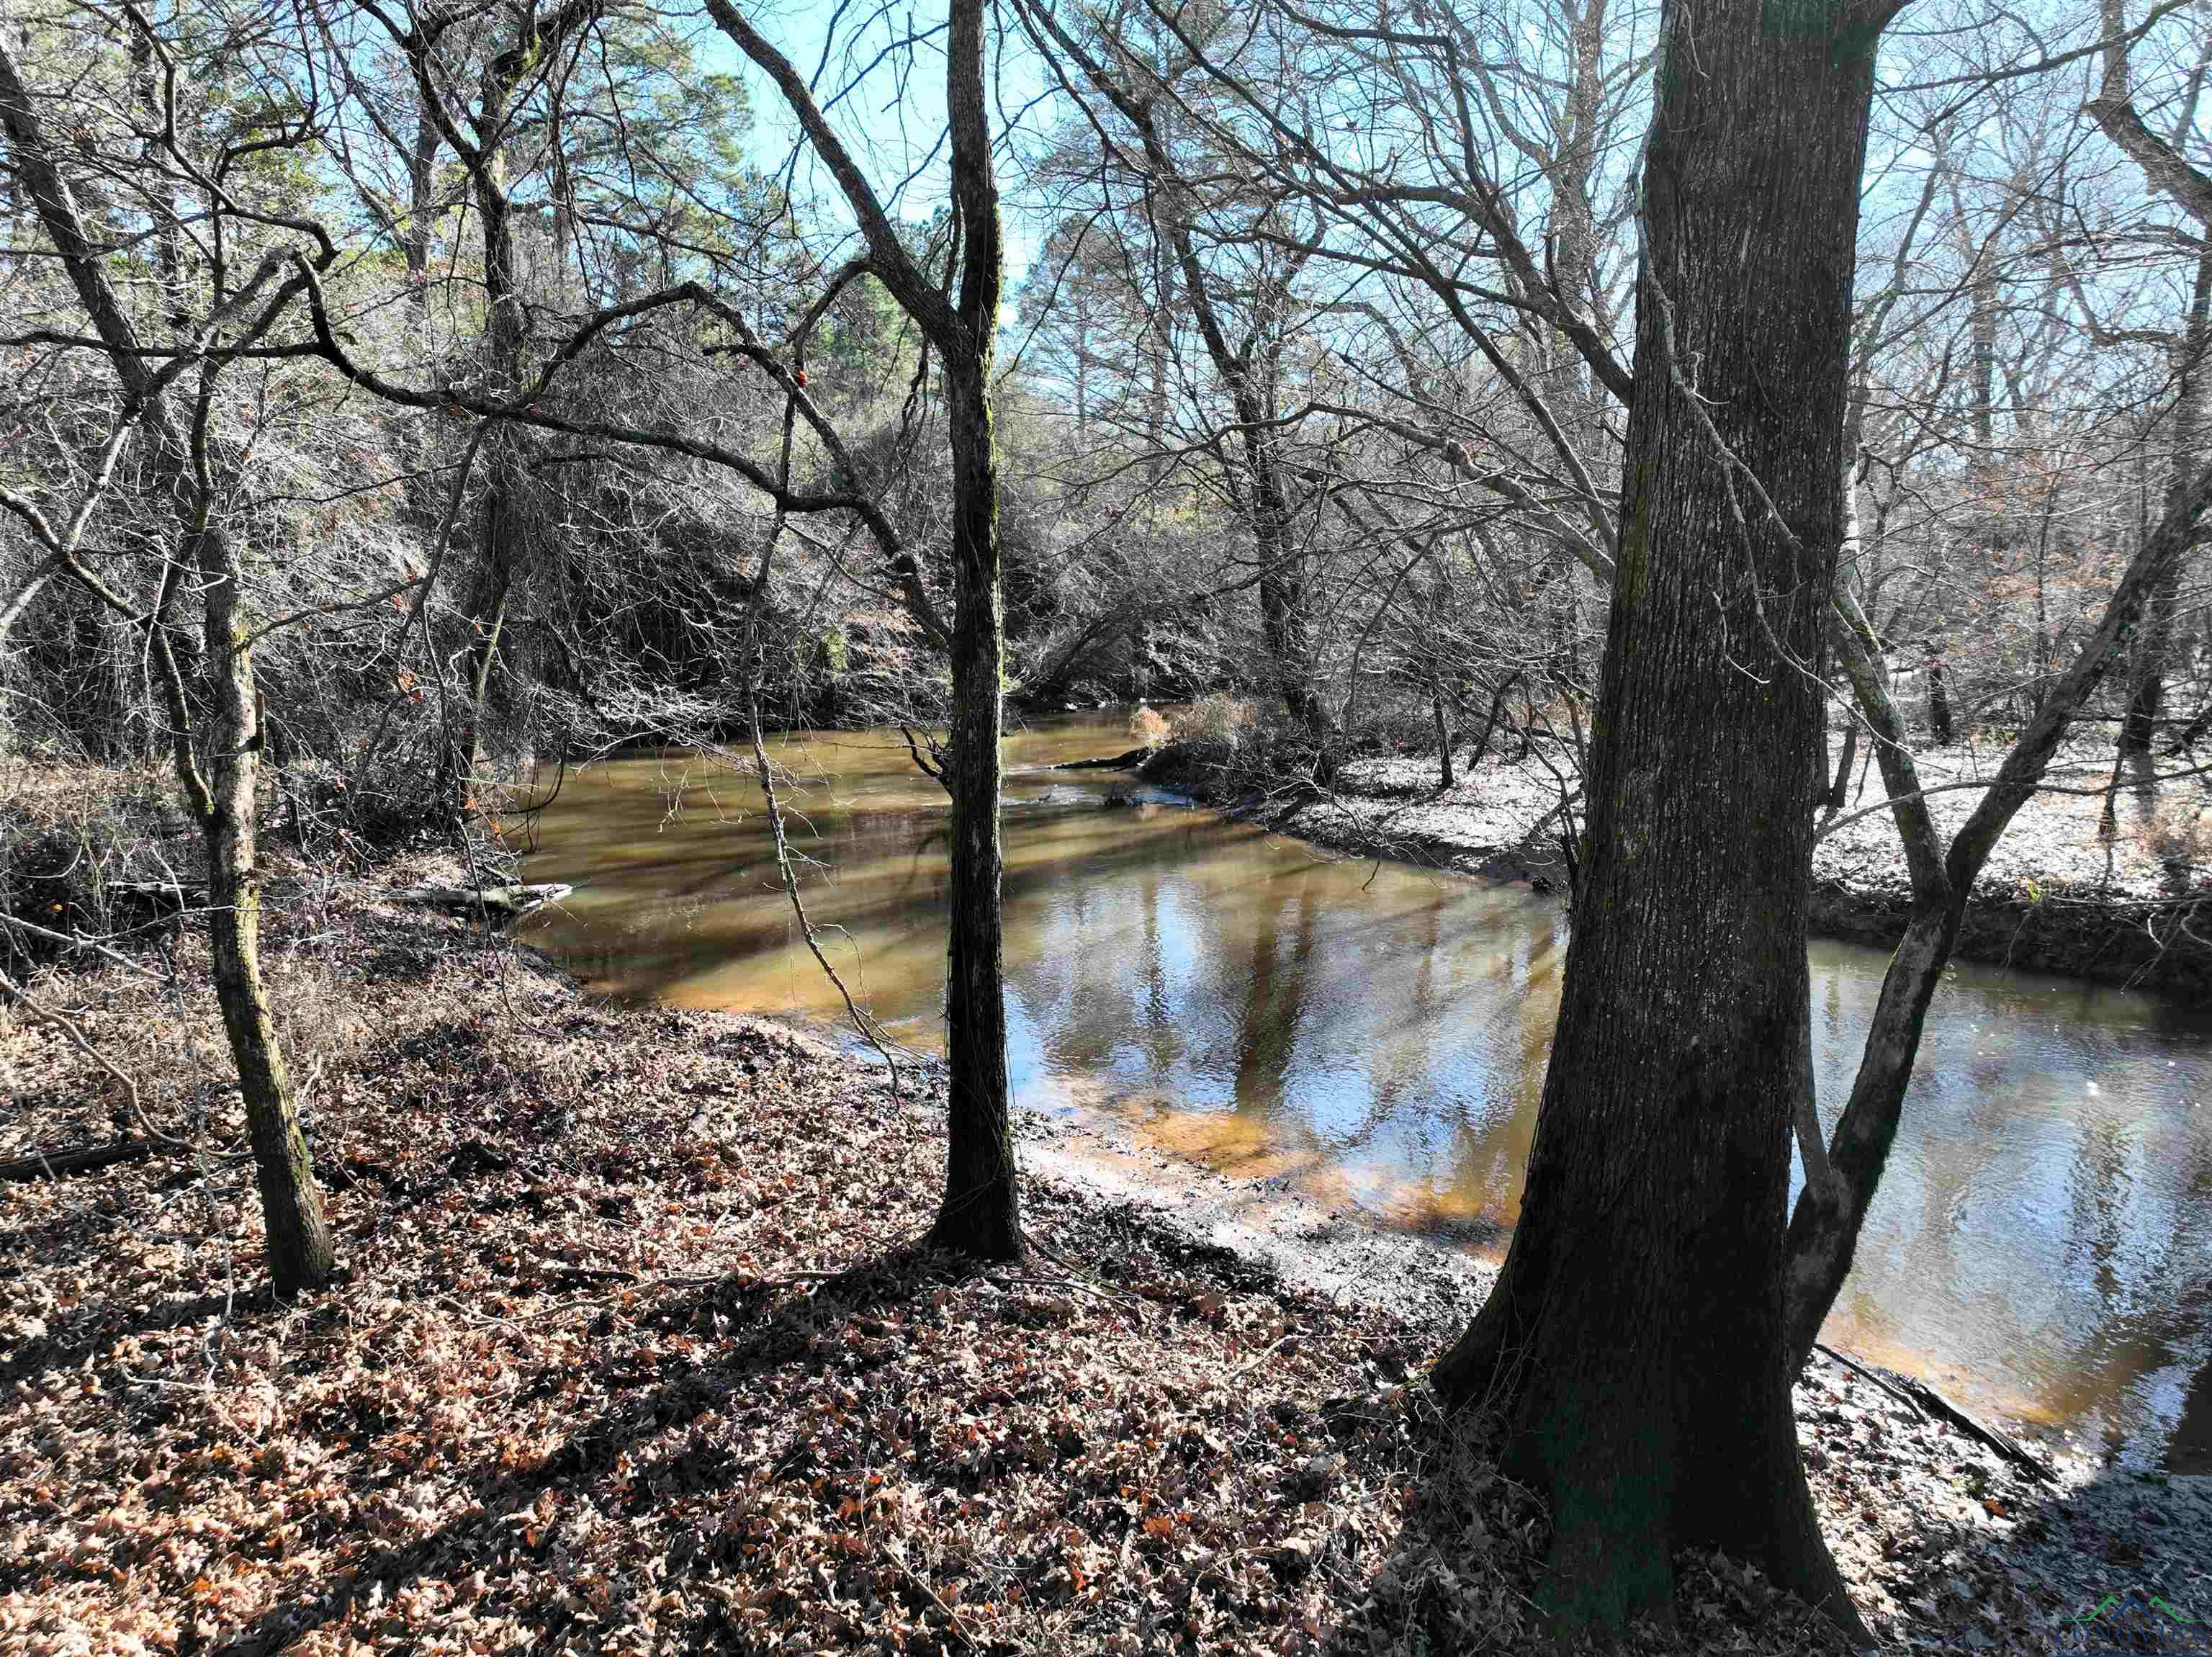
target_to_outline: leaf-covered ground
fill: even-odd
[[[1419,1372],[1468,1307],[1308,1295],[1074,1179],[1032,1178],[1026,1217],[1042,1246],[1025,1265],[979,1270],[915,1250],[941,1171],[934,1106],[889,1097],[881,1075],[807,1036],[736,1017],[594,1005],[527,955],[329,886],[288,903],[269,955],[349,1276],[334,1291],[279,1307],[260,1293],[259,1226],[191,938],[174,941],[177,984],[109,967],[33,986],[138,1081],[149,1115],[205,1147],[72,1179],[0,1187],[0,1650],[49,1656],[132,1652],[1471,1652],[1527,1648],[1547,1528],[1540,1506],[1494,1471],[1480,1425],[1437,1421]],[[2196,1488],[2066,1466],[2056,1496],[1842,1372],[1822,1368],[1801,1392],[1801,1420],[1823,1520],[1861,1603],[1889,1642],[1927,1650],[2051,1650],[2054,1629],[2110,1593],[2145,1589],[2207,1618],[2208,1503]],[[52,1026],[0,1008],[0,1156],[109,1136],[121,1090]],[[1674,1630],[1641,1633],[1639,1650],[1796,1652],[1823,1644],[1824,1630],[1728,1560],[1683,1557]]]
[[[2146,789],[2140,767],[2125,772],[2114,791],[2110,747],[2075,743],[2054,758],[2040,791],[2014,817],[1983,872],[1984,885],[2005,890],[2023,885],[2100,893],[2116,901],[2158,899],[2202,886],[2212,854],[2212,796],[2186,760],[2160,762],[2173,776]],[[1408,851],[1449,867],[1473,867],[1543,837],[1553,827],[1563,793],[1577,799],[1579,781],[1540,744],[1518,765],[1493,755],[1477,768],[1461,764],[1453,789],[1439,794],[1435,756],[1362,758],[1345,765],[1332,795],[1301,806],[1284,825],[1328,845]],[[1814,877],[1870,886],[1905,884],[1901,850],[1880,775],[1863,765],[1815,848]],[[1922,752],[1917,759],[1931,813],[1945,836],[1954,835],[1978,805],[2005,754],[2002,747],[1962,745]],[[2110,792],[2115,831],[2108,838],[2099,831]]]
[[[2212,794],[2188,761],[2160,761],[2166,775],[2152,788],[2133,762],[2115,789],[2111,749],[2082,742],[2056,755],[2041,790],[2012,819],[1975,884],[1956,950],[1958,957],[2157,989],[2199,1002],[2212,992],[2212,930],[2203,923],[2212,896]],[[1562,799],[1579,803],[1579,778],[1540,743],[1511,762],[1501,754],[1459,770],[1454,788],[1439,793],[1435,756],[1364,758],[1346,764],[1324,796],[1293,792],[1277,801],[1251,797],[1229,807],[1333,849],[1563,886],[1566,873],[1556,844]],[[1902,935],[1911,898],[1908,872],[1880,776],[1863,764],[1839,811],[1820,817],[1813,863],[1815,933],[1886,945]],[[2003,749],[1963,744],[1917,756],[1930,813],[1947,843],[1969,819],[2004,757]]]

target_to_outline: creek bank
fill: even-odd
[[[2200,801],[2193,782],[2167,785],[2181,803],[2148,811],[2124,788],[2118,799],[2118,832],[2108,843],[2099,832],[2100,793],[2039,794],[2015,818],[1973,889],[1956,953],[1959,959],[2160,991],[2196,1005],[2212,998],[2212,882],[2175,848],[2191,844]],[[1556,838],[1566,771],[1538,754],[1516,765],[1494,758],[1461,770],[1454,789],[1439,792],[1435,756],[1363,758],[1344,763],[1330,787],[1256,787],[1171,746],[1137,768],[1137,773],[1236,817],[1351,855],[1378,856],[1563,891],[1567,870]],[[1816,935],[1887,947],[1904,935],[1911,899],[1901,847],[1887,811],[1847,817],[1816,844],[1809,923]],[[1970,779],[1994,771],[1996,758],[1959,748],[1923,756],[1922,770],[1939,826],[1954,834],[1982,794]],[[2053,780],[2095,775],[2096,754],[2062,754]],[[1853,814],[1881,803],[1878,783],[1849,808]],[[2188,813],[2190,825],[2173,826],[2175,812]]]
[[[73,1654],[125,1650],[817,1650],[1134,1652],[1128,1630],[1175,1626],[1180,1649],[1318,1651],[1356,1625],[1360,1648],[1409,1649],[1429,1601],[1343,1591],[1395,1562],[1407,1582],[1442,1581],[1443,1532],[1407,1526],[1421,1469],[1468,1454],[1444,1438],[1409,1379],[1475,1295],[1406,1295],[1388,1313],[1288,1285],[1248,1258],[1055,1168],[1067,1131],[1024,1123],[1029,1262],[980,1269],[918,1249],[941,1179],[941,1096],[906,1094],[820,1039],[756,1019],[596,1002],[529,951],[399,906],[387,888],[352,886],[326,911],[304,911],[272,892],[266,955],[282,1012],[312,983],[325,1039],[298,1031],[295,1063],[316,1075],[312,1143],[347,1276],[332,1291],[283,1307],[257,1292],[262,1242],[249,1167],[171,1157],[14,1188],[0,1213],[0,1648]],[[242,1135],[234,1099],[149,1061],[210,1034],[168,1021],[206,998],[188,935],[181,999],[109,963],[37,983],[64,990],[89,1038],[144,1076],[148,1106],[173,1128],[198,1109],[217,1152]],[[57,1029],[0,1009],[0,1053],[14,1096],[0,1114],[0,1150],[106,1132],[115,1085]],[[1519,1545],[1456,1558],[1445,1614],[1492,1650],[1518,1642],[1528,1563]],[[1457,1483],[1489,1534],[1518,1538],[1534,1514],[1509,1488]]]
[[[313,1087],[314,1148],[349,1276],[331,1292],[284,1308],[256,1294],[260,1230],[247,1168],[171,1159],[12,1188],[0,1219],[0,1644],[48,1651],[758,1648],[770,1639],[835,1651],[1139,1653],[1139,1629],[1195,1653],[1523,1651],[1547,1537],[1541,1514],[1497,1473],[1481,1425],[1439,1422],[1419,1373],[1480,1300],[1482,1270],[1454,1249],[1358,1228],[1321,1206],[1189,1167],[1109,1127],[1026,1117],[1020,1130],[1034,1259],[981,1269],[911,1249],[934,1209],[943,1106],[933,1086],[892,1098],[878,1072],[816,1036],[752,1018],[593,1001],[532,951],[398,906],[385,888],[349,883],[324,893],[272,891],[267,953],[274,995]],[[2069,1621],[2130,1590],[2211,1618],[2212,1504],[2203,1481],[2115,1474],[2060,1447],[2051,1490],[1841,1369],[1817,1368],[1796,1392],[1818,1510],[1855,1596],[1893,1649],[2047,1652]],[[222,1150],[241,1132],[234,1098],[183,1054],[212,1053],[208,1032],[173,1022],[208,999],[188,933],[182,998],[109,964],[40,982],[64,989],[90,1037],[144,1077],[149,1105],[173,1125],[198,1112]],[[1827,1628],[1726,1559],[1678,1556],[1674,1631],[1639,1631],[1630,1651],[1829,1649]],[[0,1154],[106,1125],[113,1085],[53,1029],[0,1010]]]
[[[2212,935],[2197,929],[2212,923],[2204,892],[2179,898],[2126,900],[2057,885],[2023,890],[1995,888],[1985,877],[1977,886],[1963,919],[1956,953],[1958,959],[2158,991],[2194,1006],[2212,1001]],[[1911,915],[1911,895],[1899,885],[1863,883],[1816,874],[1811,895],[1810,925],[1819,935],[1888,947],[1904,936]]]
[[[575,888],[564,883],[448,884],[440,883],[395,888],[390,893],[391,901],[460,915],[512,920],[529,914],[550,903],[557,903],[570,895]]]

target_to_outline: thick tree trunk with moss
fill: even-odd
[[[1547,1605],[1560,1632],[1616,1630],[1638,1612],[1669,1614],[1674,1550],[1716,1546],[1747,1560],[1865,1638],[1817,1527],[1795,1436],[1782,1265],[1792,1117],[1808,1039],[1807,912],[1822,697],[1817,670],[1841,531],[1842,436],[1858,194],[1880,14],[1811,3],[1783,12],[1759,0],[1670,0],[1647,161],[1636,378],[1628,423],[1621,539],[1591,758],[1584,860],[1559,1018],[1517,1232],[1492,1300],[1435,1374],[1451,1404],[1495,1403],[1509,1426],[1510,1465],[1549,1499],[1555,1528]],[[1788,527],[1765,512],[1754,476]]]

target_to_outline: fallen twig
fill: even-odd
[[[1816,1343],[1816,1350],[1911,1409],[1918,1419],[1936,1418],[1975,1441],[1985,1447],[2039,1483],[2055,1483],[2055,1474],[2039,1458],[2001,1431],[1981,1423],[1924,1383],[1910,1377],[1875,1370],[1826,1345]]]

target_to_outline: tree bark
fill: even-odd
[[[987,103],[982,0],[951,0],[945,39],[953,204],[963,254],[956,303],[915,262],[858,164],[831,127],[797,68],[763,38],[730,0],[706,0],[712,20],[775,85],[851,208],[867,246],[867,266],[936,348],[943,367],[953,468],[952,543],[955,615],[950,630],[938,626],[916,579],[908,577],[908,603],[949,648],[952,675],[951,742],[945,775],[954,798],[946,1002],[949,1071],[947,1183],[932,1240],[980,1258],[1018,1258],[1023,1251],[1006,1065],[999,813],[1003,707],[1003,619],[996,463],[990,394],[998,316],[1004,283],[1004,253]]]
[[[436,120],[421,101],[424,94],[418,83],[416,128],[409,152],[410,203],[406,225],[399,238],[409,286],[418,308],[427,320],[429,308],[429,261],[437,213],[436,164],[442,142]]]
[[[1006,1057],[1000,815],[1003,704],[1003,620],[996,458],[990,392],[1005,261],[985,94],[981,0],[954,0],[949,17],[947,101],[951,123],[954,191],[965,243],[957,314],[961,327],[945,353],[954,496],[951,751],[946,770],[952,793],[953,838],[948,953],[948,1142],[946,1187],[932,1234],[936,1242],[979,1258],[1013,1259],[1023,1252]]]
[[[295,1104],[295,1095],[267,1002],[258,959],[261,875],[258,862],[257,783],[264,738],[234,548],[222,527],[209,521],[203,492],[190,538],[203,590],[209,799],[202,820],[209,861],[210,941],[217,999],[239,1075],[265,1222],[270,1271],[277,1295],[287,1297],[326,1282],[335,1264],[334,1251]]]
[[[1753,1561],[1862,1641],[1866,1636],[1817,1528],[1794,1433],[1781,1267],[1792,1118],[1809,1034],[1806,918],[1822,692],[1815,677],[1840,539],[1843,423],[1859,185],[1881,13],[1816,3],[1792,8],[1781,27],[1757,0],[1669,0],[1647,161],[1636,363],[1625,462],[1623,526],[1590,763],[1584,857],[1557,1027],[1517,1230],[1496,1290],[1434,1377],[1450,1404],[1495,1403],[1509,1427],[1509,1465],[1551,1502],[1553,1571],[1543,1603],[1559,1634],[1616,1630],[1639,1611],[1669,1616],[1674,1550],[1714,1546]]]
[[[2205,352],[2212,344],[2212,250],[2200,255],[2187,323],[2176,367],[2177,393],[2172,413],[2166,504],[2169,506],[2188,489],[2203,436],[2205,394]],[[2183,566],[2177,559],[2151,595],[2135,649],[2130,698],[2119,735],[2120,753],[2148,754],[2162,717]]]
[[[550,13],[526,8],[518,15],[517,37],[483,64],[468,132],[447,113],[437,87],[433,61],[439,36],[459,15],[431,15],[394,41],[407,60],[417,94],[418,130],[410,163],[410,182],[419,216],[440,141],[453,149],[466,171],[479,222],[485,303],[483,391],[499,401],[520,385],[528,329],[513,225],[513,198],[505,159],[517,87],[600,14],[605,0],[571,0]],[[479,518],[479,568],[460,608],[467,627],[464,710],[442,733],[432,789],[441,809],[458,814],[470,797],[470,783],[481,758],[483,727],[526,528],[524,466],[513,427],[501,422],[487,435],[483,448],[483,493]],[[429,225],[410,224],[407,252],[411,273],[417,257],[427,259]]]
[[[948,956],[948,1144],[946,1187],[932,1235],[941,1245],[983,1259],[1016,1258],[1023,1247],[1010,1119],[1004,988],[1000,822],[1002,637],[992,422],[988,399],[989,349],[987,326],[981,362],[948,374],[955,478],[954,545],[956,595],[952,649],[951,744],[945,771],[953,799]]]
[[[159,612],[149,631],[169,710],[173,755],[180,786],[203,833],[209,857],[210,929],[218,1002],[240,1076],[267,1233],[270,1270],[278,1293],[288,1295],[326,1282],[335,1264],[331,1244],[261,981],[258,959],[259,875],[255,840],[261,729],[236,550],[213,515],[206,425],[211,369],[205,368],[189,439],[148,364],[134,326],[84,231],[83,221],[9,52],[0,45],[0,116],[20,182],[27,187],[121,386],[139,405],[151,444],[150,478],[167,496],[179,529],[179,563],[195,569],[203,603],[206,774],[193,753],[188,700]],[[175,583],[164,578],[164,605]]]
[[[1291,303],[1286,285],[1279,294],[1255,293],[1251,341],[1242,351],[1232,349],[1218,318],[1188,224],[1176,217],[1170,226],[1185,289],[1215,369],[1231,392],[1245,461],[1242,486],[1234,490],[1252,531],[1260,573],[1255,588],[1263,640],[1279,697],[1291,719],[1324,753],[1332,736],[1327,709],[1317,690],[1308,573],[1281,460],[1277,392],[1283,318],[1266,314]],[[1164,146],[1153,141],[1147,127],[1147,143],[1156,167],[1170,167]]]
[[[434,794],[441,810],[458,816],[471,796],[471,781],[481,760],[483,728],[518,561],[519,542],[524,528],[520,496],[523,478],[514,430],[502,422],[488,433],[483,447],[483,492],[479,515],[479,567],[460,614],[471,631],[465,654],[465,699],[460,722],[446,731]],[[526,329],[512,228],[511,204],[500,134],[507,123],[517,48],[495,58],[483,74],[480,114],[485,143],[466,158],[480,226],[486,313],[482,347],[487,393],[502,398],[520,386]]]
[[[1825,809],[1831,813],[1840,813],[1847,801],[1851,777],[1856,764],[1859,728],[1855,719],[1845,722],[1843,742],[1831,783],[1828,787],[1824,802]]]
[[[1326,706],[1316,683],[1314,631],[1308,573],[1281,457],[1279,418],[1279,361],[1292,297],[1286,275],[1274,289],[1255,289],[1248,338],[1240,347],[1232,345],[1213,301],[1183,203],[1188,193],[1158,125],[1153,104],[1123,103],[1137,114],[1148,161],[1161,181],[1167,206],[1164,214],[1183,290],[1216,372],[1231,394],[1244,460],[1243,477],[1231,481],[1231,491],[1251,530],[1259,571],[1256,594],[1262,637],[1275,686],[1287,714],[1326,758],[1333,734]]]
[[[1431,687],[1431,712],[1439,750],[1439,794],[1450,791],[1455,785],[1453,751],[1453,737],[1443,691],[1441,684],[1432,684]]]
[[[1955,739],[1954,724],[1940,656],[1931,643],[1925,649],[1923,655],[1929,724],[1932,740],[1939,746],[1949,746]]]

